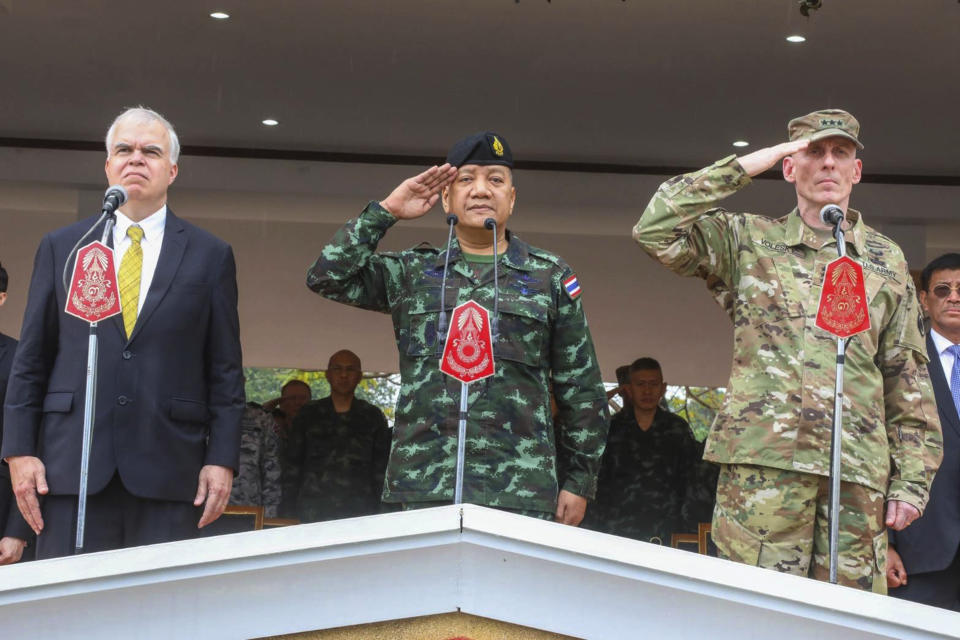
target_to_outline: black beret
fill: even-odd
[[[453,166],[458,167],[468,164],[481,165],[501,165],[513,168],[512,152],[506,140],[501,136],[493,132],[487,131],[470,136],[455,143],[448,153],[446,161]]]

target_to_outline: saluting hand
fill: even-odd
[[[737,159],[744,170],[751,178],[771,168],[785,157],[806,148],[810,141],[805,139],[792,141],[761,149],[737,158]]]
[[[441,166],[434,166],[420,174],[406,180],[396,187],[390,195],[379,204],[398,219],[414,219],[425,215],[438,201],[442,189],[453,181],[457,173],[457,169],[448,163]]]

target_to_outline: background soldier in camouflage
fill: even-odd
[[[848,112],[830,110],[812,113],[788,123],[790,141],[737,158],[732,155],[698,172],[672,178],[660,187],[634,229],[634,238],[652,257],[679,274],[718,278],[723,285],[710,288],[731,304],[735,344],[733,365],[725,402],[708,436],[705,458],[722,463],[712,533],[722,555],[743,562],[823,579],[828,576],[827,524],[825,520],[835,381],[836,338],[814,326],[825,266],[838,255],[829,229],[818,220],[821,207],[834,203],[846,212],[847,253],[863,266],[872,328],[850,339],[846,353],[846,373],[838,577],[842,584],[885,592],[886,526],[901,530],[920,515],[942,452],[941,433],[927,370],[922,328],[914,286],[898,245],[866,225],[859,212],[847,208],[851,189],[861,179],[859,124]],[[714,209],[716,202],[749,184],[751,178],[782,160],[784,178],[795,185],[798,205],[790,214],[778,220]]]
[[[392,434],[381,410],[354,395],[362,376],[361,360],[353,353],[345,350],[336,353],[329,359],[326,376],[332,392],[330,396],[306,404],[299,410],[287,440],[284,457],[284,514],[299,519],[303,523],[375,514],[380,511],[380,499]]]
[[[599,475],[597,496],[591,528],[616,535],[668,545],[672,533],[691,530],[683,515],[688,494],[695,488],[699,448],[687,422],[680,417],[658,406],[666,390],[659,362],[651,358],[640,358],[630,365],[625,396],[631,403],[613,417]]]
[[[233,484],[229,504],[263,506],[265,517],[277,517],[281,498],[281,475],[279,438],[274,428],[273,418],[259,407],[248,403],[245,408],[241,423],[241,439],[238,472]]]
[[[446,284],[446,311],[470,299],[493,311],[493,237],[483,224],[490,218],[496,220],[499,237],[499,339],[494,342],[496,375],[470,385],[463,497],[465,502],[523,511],[575,525],[582,521],[587,499],[594,496],[597,472],[607,431],[604,391],[575,276],[563,259],[527,244],[505,229],[515,202],[511,153],[505,139],[487,131],[455,144],[446,163],[405,181],[380,203],[371,202],[358,218],[348,222],[323,249],[307,278],[308,287],[329,299],[393,315],[402,382],[383,498],[387,502],[439,504],[453,499],[460,384],[438,370],[443,339],[438,339],[438,319],[446,251],[424,246],[396,253],[375,254],[377,243],[397,220],[420,218],[442,198],[444,210],[457,215],[456,239],[451,246]],[[563,431],[555,444],[550,411],[548,382],[552,378]],[[559,495],[555,473],[556,446],[570,465]]]

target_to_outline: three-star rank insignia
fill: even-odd
[[[493,141],[491,147],[495,155],[499,157],[502,157],[504,153],[504,149],[503,145],[496,136],[493,136]]]

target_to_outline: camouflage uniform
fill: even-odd
[[[689,475],[686,490],[686,494],[682,510],[682,518],[687,530],[691,532],[697,532],[699,523],[707,523],[711,521],[716,499],[716,492],[720,465],[703,459],[705,442],[696,442],[696,462]]]
[[[687,422],[678,416],[662,409],[657,410],[650,428],[645,431],[638,426],[633,409],[628,407],[616,414],[612,420],[598,480],[597,498],[591,510],[595,511],[592,528],[616,535],[669,545],[671,533],[687,530],[682,514],[689,480],[693,480],[697,462],[698,447]]]
[[[281,499],[281,476],[279,440],[274,428],[274,423],[271,416],[258,407],[247,404],[241,422],[241,437],[239,467],[233,485],[229,501],[230,505],[249,505],[264,506],[265,517],[276,517]]]
[[[553,513],[556,505],[555,446],[548,391],[551,372],[564,429],[559,446],[568,452],[569,470],[563,489],[591,499],[607,430],[604,392],[594,351],[579,297],[571,300],[561,283],[573,273],[561,259],[508,234],[509,246],[500,259],[499,341],[494,345],[497,371],[494,377],[470,384],[463,500],[470,503]],[[426,245],[396,253],[375,254],[376,245],[397,219],[374,202],[337,232],[308,273],[307,284],[313,291],[336,301],[391,314],[400,358],[401,387],[383,501],[411,503],[452,500],[454,490],[460,383],[440,372],[437,327],[444,252]],[[446,301],[450,308],[471,298],[488,309],[493,309],[492,271],[478,279],[455,241],[451,249]]]
[[[375,514],[380,511],[380,497],[392,434],[384,414],[376,406],[354,397],[350,410],[344,413],[336,412],[331,397],[304,404],[294,421],[284,453],[284,513],[305,522],[313,522]]]
[[[797,210],[778,220],[710,208],[751,181],[733,155],[700,171],[674,178],[661,185],[634,230],[634,238],[651,256],[680,275],[716,276],[733,297],[734,359],[725,401],[708,437],[705,458],[719,463],[768,467],[800,474],[828,475],[835,378],[836,338],[814,326],[825,265],[837,257],[835,242],[827,232],[818,232],[805,225]],[[894,243],[866,225],[857,211],[848,210],[847,251],[863,267],[872,328],[850,339],[846,354],[844,433],[841,479],[884,494],[887,500],[903,500],[922,510],[943,448],[928,372],[916,292],[901,251]],[[851,532],[877,540],[877,564],[885,550],[882,522],[872,521],[868,531]],[[736,516],[725,511],[719,491],[715,518]],[[729,555],[718,535],[717,546]],[[856,559],[874,564],[874,557]]]

